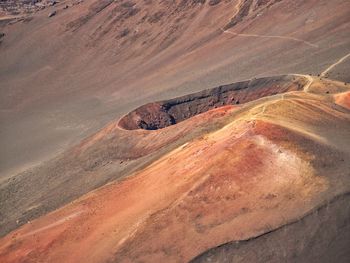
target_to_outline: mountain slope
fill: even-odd
[[[52,262],[75,261],[104,262],[112,261],[121,262],[150,261],[187,262],[209,249],[224,243],[250,239],[306,217],[315,209],[348,192],[350,185],[349,176],[350,146],[350,119],[349,110],[333,103],[335,97],[347,87],[333,81],[323,82],[315,78],[308,89],[310,93],[303,91],[294,91],[243,104],[240,109],[230,106],[217,108],[165,129],[178,129],[177,125],[191,125],[204,119],[207,127],[213,125],[211,131],[204,130],[188,142],[165,153],[151,164],[128,178],[105,186],[56,211],[27,224],[3,238],[0,243],[0,257],[2,261],[19,262],[26,260],[38,262],[48,260]],[[104,132],[81,146],[90,147],[106,135]],[[334,216],[343,220],[346,215],[341,215],[342,205],[336,205]],[[213,122],[217,113],[225,124],[217,126]],[[299,248],[297,244],[288,248],[288,254]],[[334,225],[335,234],[342,226]],[[321,249],[315,247],[315,254]],[[345,233],[346,241],[350,237]]]
[[[292,261],[309,262],[313,260],[347,262],[350,256],[344,248],[350,241],[348,208],[350,148],[350,92],[348,68],[350,57],[350,2],[343,0],[243,0],[221,1],[119,0],[61,1],[31,14],[0,15],[0,201],[0,262],[173,262]]]
[[[8,178],[29,167],[51,158],[102,127],[107,123],[145,102],[165,99],[229,83],[261,76],[296,73],[319,74],[326,68],[349,53],[349,27],[348,13],[350,9],[348,1],[289,1],[252,1],[248,13],[225,34],[222,30],[236,14],[240,6],[238,1],[223,1],[213,6],[207,1],[101,1],[88,0],[76,5],[72,2],[66,1],[38,12],[15,23],[1,23],[0,31],[5,33],[0,48],[1,109],[0,117],[3,128],[1,132],[1,178]],[[347,59],[330,72],[335,79],[347,80]],[[57,10],[56,16],[48,18],[48,13]],[[318,47],[308,45],[292,38],[306,41]],[[70,7],[63,9],[66,4]]]

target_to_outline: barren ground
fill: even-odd
[[[327,262],[336,258],[338,262],[348,262],[349,256],[346,246],[350,241],[348,196],[350,185],[350,86],[349,82],[350,40],[349,0],[302,0],[190,1],[134,1],[87,0],[83,1],[64,1],[29,14],[0,13],[0,233],[0,262],[203,262],[270,261]]]

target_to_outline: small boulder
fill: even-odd
[[[55,11],[51,12],[50,12],[48,16],[49,18],[54,16],[58,13]]]

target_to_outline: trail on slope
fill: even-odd
[[[300,77],[303,77],[307,79],[308,81],[306,85],[305,83],[304,89],[303,87],[304,92],[309,92],[309,88],[310,88],[314,80],[315,79],[311,76],[302,74],[292,74],[292,75]]]
[[[21,236],[21,238],[28,236],[33,235],[46,230],[62,224],[76,217],[77,217],[85,211],[83,211],[81,210],[69,215],[64,217],[53,223],[45,226],[41,228],[37,229],[34,230]]]
[[[329,72],[335,67],[343,62],[349,57],[350,57],[350,53],[348,53],[348,54],[339,59],[338,61],[331,65],[325,70],[322,72],[320,76],[323,77],[325,77],[328,72]]]
[[[267,35],[248,34],[242,33],[238,33],[232,32],[228,30],[221,30],[225,33],[231,34],[236,36],[247,37],[265,38],[275,38],[279,39],[290,40],[300,42],[305,44],[311,47],[318,48],[319,46],[310,42],[300,39],[292,37],[283,36]]]

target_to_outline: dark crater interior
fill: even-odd
[[[177,123],[212,109],[227,105],[236,105],[246,103],[264,97],[292,91],[302,90],[307,81],[303,78],[294,76],[284,75],[283,76],[260,78],[221,86],[195,93],[172,99],[164,101],[155,102],[146,104],[125,115],[119,122],[119,126],[128,130],[142,129],[149,130],[157,130]]]

